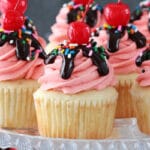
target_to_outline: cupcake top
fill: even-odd
[[[0,30],[0,69],[1,67],[0,74],[0,81],[12,80],[19,79],[37,79],[43,74],[44,70],[44,62],[42,59],[46,57],[46,56],[42,47],[38,39],[37,33],[35,28],[31,20],[27,17],[25,18],[22,13],[18,12],[18,10],[14,10],[13,4],[8,1],[7,0],[8,5],[6,5],[6,6],[3,13],[2,26]],[[21,9],[24,13],[26,6],[19,2],[17,6],[15,3],[17,9]],[[2,0],[1,3],[3,2]]]
[[[31,32],[30,34],[24,30],[14,31],[9,32],[2,29],[0,29],[0,69],[1,67],[0,74],[0,81],[8,80],[21,79],[38,79],[43,73],[44,65],[44,61],[40,58],[44,58],[45,56],[44,50],[39,42],[34,36]]]
[[[139,4],[136,8],[131,15],[131,17],[130,22],[135,24],[142,33],[146,36],[149,43],[150,43],[150,1],[148,0],[143,0],[143,1],[139,3]]]
[[[150,48],[147,49],[138,56],[136,60],[136,64],[139,68],[140,66],[141,71],[138,76],[137,78],[137,82],[138,82],[140,86],[145,87],[150,86]]]
[[[97,31],[93,32],[92,37],[98,44],[98,45],[102,45],[107,50],[110,57],[109,56],[109,61],[113,66],[116,74],[127,74],[136,72],[138,69],[135,64],[135,59],[140,52],[146,49],[146,37],[139,31],[135,25],[131,24],[128,23],[128,22],[130,18],[130,13],[129,9],[127,5],[121,2],[117,2],[119,3],[112,3],[107,5],[104,10],[104,14],[108,23],[104,24],[103,27],[98,28]]]
[[[68,40],[67,34],[67,30],[70,23],[76,21],[82,20],[84,16],[85,15],[85,17],[84,21],[93,29],[100,26],[103,22],[102,11],[103,13],[103,8],[99,5],[93,2],[90,5],[88,10],[84,15],[85,11],[86,5],[85,5],[71,1],[70,3],[64,4],[56,18],[56,23],[51,27],[52,33],[49,38],[50,42],[54,42],[59,43],[63,41],[64,40]]]
[[[105,52],[103,47],[97,47],[96,43],[95,42],[91,42],[89,43],[84,45],[72,44],[61,44],[50,53],[49,56],[46,61],[47,64],[45,68],[45,72],[43,76],[39,78],[39,82],[41,83],[41,89],[44,90],[53,90],[62,91],[63,93],[72,94],[78,93],[83,91],[94,90],[99,90],[109,86],[113,86],[115,84],[115,80],[112,67],[109,64],[106,59],[107,54]]]
[[[95,33],[93,33],[94,37],[92,37],[98,44],[104,46],[104,48],[106,48],[110,57],[109,58],[109,62],[113,65],[116,74],[126,74],[136,72],[138,69],[135,64],[135,59],[140,52],[146,49],[146,39],[144,35],[138,31],[136,27],[133,25],[129,24],[125,27],[114,28],[111,26],[105,24],[104,26],[104,30],[101,30]]]
[[[136,8],[132,13],[131,15],[130,22],[138,21],[139,20],[143,20],[145,15],[146,19],[145,17],[146,21],[147,19],[147,22],[149,22],[149,20],[148,15],[147,16],[146,18],[146,15],[146,14],[150,13],[149,12],[150,10],[149,11],[150,5],[150,1],[148,0],[141,0],[143,1],[139,3],[139,4]],[[148,24],[146,25],[150,26]]]
[[[85,23],[89,25],[89,27],[93,28],[93,27],[101,25],[100,24],[100,14],[102,14],[103,10],[103,9],[100,5],[95,3],[96,2],[94,2],[90,4],[89,7],[88,11],[86,13],[85,19]],[[71,2],[69,3],[64,5],[63,7],[68,8],[69,10],[67,14],[67,23],[70,24],[70,23],[75,21],[80,20],[82,19],[85,11],[85,8],[86,6],[82,4],[76,4],[75,2]]]

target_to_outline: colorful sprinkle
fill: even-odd
[[[58,54],[57,52],[55,55],[56,49],[52,50],[48,56],[50,56],[45,60],[46,64],[49,64],[54,63],[55,60],[58,55],[62,56],[63,60],[62,61],[62,65],[60,73],[61,73],[61,77],[64,79],[68,79],[71,75],[73,71],[74,67],[74,59],[76,55],[77,55],[79,51],[82,51],[83,56],[91,59],[94,65],[97,66],[97,70],[99,74],[103,76],[108,74],[109,72],[108,66],[107,65],[105,61],[106,61],[106,55],[105,51],[103,47],[98,47],[95,45],[95,41],[93,44],[91,40],[91,43],[90,43],[86,45],[76,45],[73,49],[69,46],[72,44],[68,44],[68,46],[66,46],[62,44],[61,45],[60,44],[61,48],[60,50],[57,49]],[[64,53],[62,53],[62,48],[64,51]]]
[[[93,51],[91,49],[88,56],[91,57],[93,53]]]

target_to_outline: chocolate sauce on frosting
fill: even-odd
[[[29,61],[34,59],[36,51],[37,52],[39,53],[39,57],[45,59],[46,57],[46,55],[41,45],[35,37],[34,34],[36,33],[36,29],[32,21],[32,20],[27,17],[26,18],[25,23],[21,30],[15,31],[5,31],[2,29],[1,28],[0,35],[0,46],[2,46],[7,42],[11,45],[16,46],[16,57],[21,60]],[[30,53],[30,49],[32,47],[33,49]]]
[[[119,50],[119,47],[120,39],[123,37],[124,33],[123,31],[117,31],[113,29],[107,31],[109,38],[108,36],[108,41],[107,48],[109,52],[115,52]]]
[[[150,1],[148,0],[144,0],[138,5],[140,6],[137,6],[135,10],[132,12],[130,20],[131,23],[137,20],[141,19],[142,16],[144,11],[147,11],[150,15]],[[148,26],[147,24],[148,27],[149,32],[150,30],[150,19],[148,16]]]
[[[30,19],[27,15],[25,18],[25,23],[24,24],[25,28],[27,31],[31,31],[33,33],[37,33],[37,30],[35,25],[33,21],[32,19],[31,21],[31,17]]]
[[[131,24],[130,23],[127,27],[128,35],[130,39],[136,43],[137,48],[141,48],[145,46],[146,46],[146,38],[142,33],[137,30],[136,26],[135,26]]]
[[[137,66],[141,66],[144,61],[150,60],[150,48],[147,48],[146,50],[142,52],[140,56],[138,56],[136,60],[136,64]]]
[[[99,11],[101,13],[103,12],[103,8],[99,5],[97,4],[91,4],[89,9],[86,14],[85,18],[85,22],[91,27],[94,27],[96,25],[98,18],[97,12]],[[80,20],[83,16],[85,10],[85,6],[81,5],[79,5],[76,7],[72,6],[75,5],[71,3],[67,4],[73,7],[70,8],[70,11],[67,16],[67,22],[68,24],[75,21]]]
[[[52,50],[45,61],[45,64],[50,64],[54,63],[55,60],[57,56],[61,56],[62,58],[62,64],[60,72],[60,74],[63,79],[67,79],[70,78],[71,75],[75,66],[74,65],[74,60],[76,56],[79,52],[80,51],[82,51],[83,57],[86,57],[91,59],[93,63],[97,68],[97,70],[100,76],[104,76],[108,74],[109,73],[109,69],[107,65],[106,60],[107,55],[103,47],[97,47],[95,42],[91,41],[89,44],[85,45],[77,45],[71,46],[62,44],[57,48],[53,50]]]
[[[146,46],[146,39],[144,35],[140,32],[138,30],[133,24],[128,24],[127,26],[113,27],[107,24],[106,23],[102,29],[101,26],[97,32],[96,30],[94,34],[93,32],[93,36],[99,36],[99,30],[100,30],[106,29],[104,30],[106,30],[108,35],[108,39],[107,48],[109,52],[113,53],[119,50],[119,44],[122,37],[124,36],[126,30],[128,34],[128,36],[129,38],[136,43],[137,48],[141,48],[145,46]]]

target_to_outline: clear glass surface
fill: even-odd
[[[38,135],[38,132],[34,132],[30,131],[29,133],[25,133],[24,131],[11,131],[1,129],[0,132],[0,147],[4,148],[9,147],[15,147],[19,150],[149,150],[150,148],[150,136],[141,133],[138,128],[137,124],[136,119],[132,118],[133,119],[121,119],[115,120],[113,133],[112,134],[109,138],[102,140],[90,140],[70,139],[64,139],[48,138],[42,137]]]

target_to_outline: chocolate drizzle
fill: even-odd
[[[97,11],[97,10],[88,9],[90,10],[88,11],[87,11],[85,19],[85,21],[90,27],[94,27],[97,23],[98,18]]]
[[[58,55],[62,56],[63,59],[62,64],[61,70],[60,73],[62,78],[64,79],[68,79],[71,75],[74,68],[74,59],[78,52],[79,52],[78,48],[77,50],[68,48],[69,47],[66,47],[63,45],[62,44],[60,48],[62,49],[55,49],[50,53],[45,61],[45,64],[49,64],[54,63],[55,60]]]
[[[131,23],[135,21],[140,19],[143,14],[142,8],[139,6],[132,12],[130,20]]]
[[[107,48],[109,52],[113,53],[119,50],[119,44],[122,37],[124,36],[125,32],[126,31],[127,31],[129,39],[130,39],[134,42],[136,43],[137,48],[141,48],[145,46],[146,46],[146,39],[144,35],[140,32],[138,30],[135,25],[129,24],[126,26],[113,27],[109,25],[105,24],[103,29],[101,27],[97,30],[102,30],[104,29],[107,30],[108,38]],[[100,36],[98,32],[100,32],[96,30],[93,34],[92,32],[92,36]]]
[[[122,31],[120,31],[112,29],[110,30],[108,30],[108,37],[109,35],[107,47],[108,51],[113,53],[114,52],[118,51],[119,50],[119,46],[120,40],[123,36],[124,34],[124,30]]]
[[[94,27],[96,25],[98,18],[97,12],[100,11],[101,14],[103,12],[103,8],[99,5],[92,4],[87,12],[85,17],[85,21],[90,27]],[[71,7],[70,11],[67,15],[67,22],[68,24],[75,21],[82,19],[85,9],[85,6],[81,5],[80,5],[77,7],[75,7],[73,6],[69,3],[68,5],[70,5],[73,7]]]
[[[148,11],[146,12],[150,13],[150,1],[148,0],[144,0],[139,4],[140,5],[136,7],[136,9],[132,12],[130,20],[131,24],[132,23],[137,20],[141,19],[142,16],[144,11]],[[148,26],[147,24],[148,27],[149,32],[150,30],[150,19],[148,16]]]
[[[0,46],[2,46],[7,42],[11,45],[16,46],[16,57],[20,60],[24,60],[26,61],[33,60],[35,56],[36,51],[37,52],[39,53],[39,57],[42,58],[46,58],[46,55],[41,45],[35,37],[31,34],[25,32],[21,30],[17,31],[15,31],[7,33],[8,32],[0,31]],[[32,52],[30,52],[30,47],[34,48],[33,49]]]
[[[139,66],[141,66],[144,61],[150,60],[150,48],[148,48],[144,51],[143,51],[141,55],[137,57],[136,61],[136,65]]]
[[[97,66],[97,70],[100,76],[104,76],[108,74],[109,73],[109,69],[106,62],[106,57],[107,59],[108,55],[105,51],[105,49],[101,46],[102,47],[97,47],[95,42],[93,42],[91,47],[86,46],[82,46],[82,47],[83,56],[90,58],[91,58],[91,59],[93,63],[93,64]]]
[[[31,17],[30,19],[27,15],[25,18],[25,24],[24,22],[26,32],[27,31],[31,31],[33,33],[37,33],[37,31],[36,26],[35,26],[33,21],[31,19]]]
[[[129,24],[127,27],[128,34],[130,39],[136,43],[137,48],[141,48],[145,46],[146,46],[146,38],[142,33],[137,30],[136,26]],[[133,31],[135,32],[132,32]]]
[[[96,43],[92,42],[90,43],[85,46],[85,45],[67,46],[63,44],[59,45],[61,46],[53,50],[52,51],[48,56],[46,60],[45,59],[45,64],[50,64],[54,63],[55,60],[58,55],[62,57],[62,66],[60,72],[61,76],[63,79],[67,79],[70,78],[71,75],[75,66],[74,65],[74,59],[79,52],[80,51],[82,51],[83,56],[91,59],[94,65],[97,66],[97,70],[100,76],[104,76],[108,74],[109,73],[109,69],[107,65],[106,60],[107,55],[103,47],[98,47],[97,48]]]

